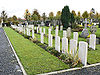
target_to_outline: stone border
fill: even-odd
[[[12,49],[16,58],[21,69],[23,73],[23,75],[27,75],[26,71],[25,71],[23,66],[20,61],[20,60],[17,55],[9,39],[7,35],[6,34],[5,30],[3,28],[4,32],[4,33],[10,45],[10,46]]]
[[[100,65],[100,63],[95,63],[97,64],[93,64],[81,67],[77,68],[79,67],[75,68],[74,68],[63,70],[52,72],[41,74],[37,74],[40,75],[51,75],[61,73],[69,71],[79,70],[85,68],[91,67],[95,66]]]

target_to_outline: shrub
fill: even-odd
[[[65,60],[66,59],[66,55],[65,54],[61,54],[60,57],[60,59]]]

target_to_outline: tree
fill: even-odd
[[[76,16],[76,12],[73,10],[72,9],[72,13],[75,17]]]
[[[44,23],[46,19],[46,14],[44,13],[43,12],[42,16]]]
[[[28,9],[26,9],[24,15],[24,19],[25,17],[26,21],[29,21],[30,19],[31,14],[30,13]]]
[[[78,11],[78,16],[81,17],[80,11]]]
[[[61,20],[65,30],[66,29],[67,29],[70,24],[69,25],[71,18],[71,16],[69,6],[66,6],[62,9]]]
[[[96,12],[95,17],[95,19],[98,19],[99,16],[98,12]]]
[[[71,13],[71,21],[70,21],[72,25],[75,21],[75,19],[73,13]]]
[[[13,14],[12,20],[13,24],[17,25],[18,23],[17,17],[14,15]]]
[[[31,16],[32,18],[34,14],[36,16],[37,15],[39,21],[40,19],[40,15],[37,9],[33,9],[35,10],[33,12]]]
[[[17,18],[14,14],[12,18],[15,22],[17,19]]]
[[[51,12],[49,14],[49,19],[52,21],[54,18],[54,14],[55,13]]]
[[[87,11],[85,11],[82,15],[82,16],[85,20],[86,17],[87,19],[89,15]]]
[[[61,18],[61,11],[58,11],[56,15],[56,20],[60,20]]]
[[[3,23],[7,21],[7,13],[3,10],[1,13],[1,18],[3,21]]]
[[[37,21],[38,20],[38,16],[35,14],[33,15],[32,16],[32,20]]]

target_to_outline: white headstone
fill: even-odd
[[[78,41],[78,32],[73,32],[73,39]]]
[[[65,29],[63,32],[63,37],[67,37],[67,33]]]
[[[30,28],[29,30],[29,37],[30,35]]]
[[[60,30],[63,30],[63,26],[60,26]]]
[[[33,28],[36,30],[36,27]]]
[[[56,29],[55,32],[55,36],[58,36],[58,29]]]
[[[90,34],[90,39],[89,44],[89,48],[91,48],[95,50],[96,44],[96,35],[94,34]]]
[[[45,34],[41,33],[41,43],[44,43],[44,35]]]
[[[60,27],[56,26],[56,30],[57,29]]]
[[[48,32],[49,36],[51,33],[51,29],[49,27]]]
[[[60,52],[60,38],[61,37],[57,36],[57,44],[56,42],[57,46],[57,51]]]
[[[87,57],[88,47],[88,43],[83,41],[80,41],[79,44],[79,49],[78,56],[80,59],[83,65],[84,64],[86,67],[87,63]]]
[[[27,27],[27,35],[29,35],[29,29]]]
[[[40,35],[42,32],[42,28],[40,28]]]
[[[56,29],[55,32],[55,50],[57,50],[57,39],[58,33],[58,29]]]
[[[71,36],[71,29],[72,28],[68,27],[67,32],[67,37],[70,38]]]
[[[68,39],[65,37],[63,37],[62,40],[62,53],[67,54],[68,46]]]
[[[76,53],[77,51],[77,40],[71,39],[70,42],[70,55],[71,53],[73,57]]]
[[[48,40],[48,46],[52,47],[52,39],[53,39],[52,35],[49,35]]]
[[[45,28],[43,28],[43,32],[45,35]]]
[[[32,28],[32,37],[34,40],[34,30]]]

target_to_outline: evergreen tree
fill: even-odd
[[[65,6],[62,10],[61,19],[64,29],[67,29],[70,24],[69,25],[71,18],[71,16],[69,6]]]
[[[75,21],[75,19],[73,13],[71,13],[71,21],[70,21],[72,25]]]

